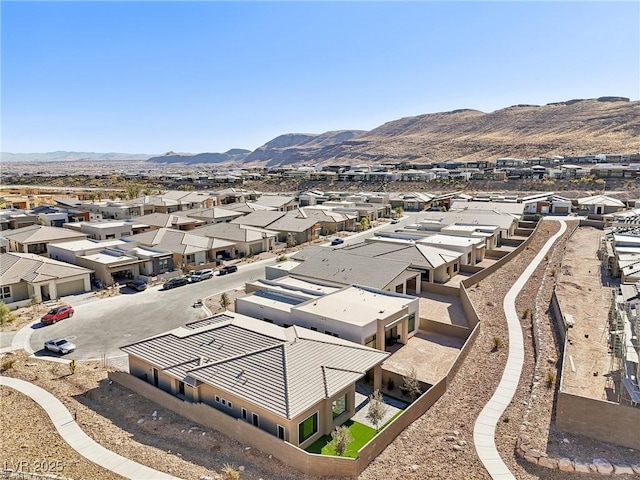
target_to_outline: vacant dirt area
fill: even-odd
[[[608,345],[608,314],[611,298],[611,289],[604,286],[599,260],[597,254],[603,232],[593,227],[581,227],[576,232],[567,246],[556,292],[564,315],[571,315],[574,321],[574,326],[568,330],[568,341],[566,355],[566,361],[563,367],[563,391],[583,396],[600,399],[607,399],[608,386],[613,381],[609,375],[611,360]],[[614,402],[618,399],[608,398]]]

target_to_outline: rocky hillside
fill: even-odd
[[[239,163],[243,161],[251,151],[242,149],[232,149],[222,153],[203,153],[192,155],[194,154],[180,154],[172,152],[168,152],[162,156],[152,157],[148,160],[155,163],[178,163],[191,164],[214,163]]]
[[[640,102],[618,97],[602,97],[598,99],[568,101],[541,106],[527,105],[518,105],[488,113],[472,110],[458,110],[450,112],[422,115],[389,122],[360,137],[346,141],[325,150],[317,161],[329,163],[357,163],[414,161],[431,162],[455,159],[494,159],[505,156],[524,158],[539,156],[615,153],[631,153],[640,151]]]

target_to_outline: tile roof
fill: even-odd
[[[344,285],[358,284],[383,289],[411,265],[409,261],[400,261],[376,257],[371,257],[346,253],[339,250],[324,249],[311,256],[290,271],[290,275],[311,278]]]
[[[578,205],[593,205],[606,206],[625,207],[625,204],[621,201],[617,199],[603,195],[595,195],[597,196],[586,197],[578,199]]]
[[[262,239],[277,236],[276,232],[255,227],[239,225],[239,224],[223,222],[204,226],[196,228],[190,231],[191,234],[199,236],[232,241],[237,242],[250,242],[257,241]]]
[[[91,270],[59,261],[33,254],[23,253],[12,253],[0,253],[0,284],[5,285],[9,285],[18,283],[22,281],[33,283],[77,276],[91,273]]]
[[[276,208],[282,207],[292,202],[295,202],[295,197],[290,196],[270,195],[263,195],[259,198],[254,203],[260,205]]]
[[[255,211],[241,217],[237,218],[231,222],[242,225],[247,225],[256,227],[265,228],[270,224],[287,214],[284,212],[269,210],[262,210],[260,211]]]
[[[41,243],[64,240],[75,240],[87,238],[88,235],[63,228],[38,225],[29,226],[9,231],[5,231],[1,234],[6,238],[23,244],[28,243]]]
[[[292,419],[323,399],[331,397],[363,376],[367,370],[382,362],[389,354],[296,326],[284,328],[234,313],[226,312],[232,318],[193,330],[181,328],[121,348],[126,352],[140,358],[189,383],[193,383],[192,379],[209,384],[286,418]]]
[[[158,227],[168,227],[166,228],[177,227],[183,225],[194,225],[196,226],[204,224],[204,222],[184,215],[161,213],[157,212],[141,216],[135,217],[135,222],[143,224]]]
[[[236,244],[235,242],[223,240],[215,238],[210,238],[194,234],[195,230],[185,231],[176,230],[168,228],[159,228],[159,229],[134,235],[126,238],[131,241],[136,241],[143,245],[154,246],[158,246],[159,248],[183,255],[197,252],[230,247]]]
[[[408,262],[412,267],[431,268],[436,268],[447,263],[454,261],[461,256],[461,253],[441,248],[428,245],[400,243],[391,243],[381,241],[377,242],[371,242],[356,246],[343,248],[341,251],[354,255],[392,260],[402,262]]]

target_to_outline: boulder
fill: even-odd
[[[584,462],[574,461],[574,466],[575,472],[586,473],[590,473],[590,471],[589,464]]]
[[[614,474],[627,474],[632,475],[635,473],[634,472],[631,466],[627,464],[617,464],[615,465],[614,466]]]
[[[558,468],[558,461],[556,458],[550,457],[541,457],[538,462],[539,465],[544,467],[547,468],[554,469]]]
[[[607,460],[603,458],[594,458],[593,463],[596,468],[598,473],[604,474],[608,474],[607,475],[612,473],[614,469],[613,465]]]
[[[640,475],[640,463],[636,464],[632,464],[631,467],[633,470],[635,474]]]
[[[568,458],[560,458],[558,461],[558,466],[559,470],[566,472],[571,472],[575,471],[574,464],[572,460]]]

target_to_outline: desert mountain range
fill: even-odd
[[[44,154],[18,154],[2,153],[2,161],[19,161],[38,160],[43,161],[119,159],[145,159],[157,163],[185,163],[190,164],[211,163],[228,165],[269,166],[303,164],[328,164],[406,162],[430,163],[448,160],[492,160],[505,156],[523,158],[538,156],[595,154],[602,153],[640,153],[640,102],[621,97],[601,97],[597,99],[579,99],[542,105],[516,105],[489,113],[466,109],[408,117],[388,122],[370,131],[346,130],[312,134],[291,133],[278,136],[255,150],[233,149],[223,153],[181,154],[170,152],[161,156],[65,152],[56,152]]]

